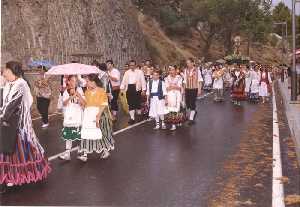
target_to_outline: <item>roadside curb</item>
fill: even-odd
[[[291,134],[296,146],[296,152],[298,160],[299,165],[300,163],[300,119],[297,120],[296,116],[300,116],[300,110],[299,108],[299,113],[295,113],[295,109],[294,111],[293,108],[295,105],[290,103],[288,95],[283,91],[285,90],[283,84],[284,83],[282,83],[278,81],[277,83],[278,85],[279,91],[283,99],[284,109],[285,107],[285,112],[288,122],[289,127]]]

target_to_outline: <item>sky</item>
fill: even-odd
[[[282,2],[286,4],[291,10],[292,8],[292,0],[272,0],[273,7],[274,5],[275,7],[278,3]],[[300,14],[300,2],[296,4],[296,13],[299,14]]]

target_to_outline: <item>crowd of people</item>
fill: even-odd
[[[130,125],[136,123],[141,117],[153,119],[155,130],[164,129],[175,130],[186,122],[190,125],[194,124],[197,113],[196,106],[196,99],[204,92],[214,92],[214,101],[218,103],[224,101],[225,90],[229,90],[233,104],[240,106],[242,101],[259,102],[266,103],[271,92],[272,74],[272,67],[258,64],[235,64],[231,65],[216,63],[210,63],[196,64],[193,58],[188,58],[183,68],[172,64],[162,70],[153,66],[149,59],[138,66],[135,60],[130,61],[125,66],[124,73],[115,67],[112,60],[108,60],[104,63],[95,62],[91,63],[101,69],[99,74],[61,76],[60,103],[64,114],[62,137],[65,141],[65,152],[60,155],[61,160],[71,160],[71,151],[74,141],[80,141],[78,153],[78,159],[84,162],[88,160],[88,154],[96,152],[103,159],[107,158],[114,148],[113,129],[113,123],[118,121],[120,109],[124,109],[128,115]],[[7,186],[36,182],[46,178],[51,170],[43,149],[39,143],[32,127],[31,114],[31,106],[33,102],[30,87],[23,77],[22,67],[20,63],[13,61],[6,63],[6,68],[1,71],[1,79],[5,79],[5,83],[0,111],[1,129],[4,136],[1,136],[0,155],[0,184]],[[49,127],[48,114],[49,106],[53,92],[50,80],[43,74],[48,70],[41,66],[43,76],[35,82],[33,86],[37,101],[37,108],[42,117],[42,128]]]

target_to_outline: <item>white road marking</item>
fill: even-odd
[[[116,135],[120,133],[128,130],[140,125],[150,121],[149,119],[147,120],[145,120],[134,124],[124,128],[113,133],[113,135]],[[57,159],[59,156],[64,154],[64,152],[62,152],[60,153],[55,155],[48,158],[49,162],[50,161]],[[71,152],[78,151],[79,147],[78,146],[73,148],[72,147]]]
[[[138,126],[150,121],[151,121],[151,119],[147,119],[129,126],[119,130],[113,133],[113,135],[116,135],[123,132]],[[63,155],[64,153],[65,152],[60,152],[62,153],[59,153],[49,157],[48,160],[51,161],[52,161],[59,158],[59,156]],[[211,91],[210,93],[208,93],[202,96],[197,98],[198,99],[202,99],[206,97],[212,93]],[[71,152],[78,151],[79,147],[78,145],[77,147],[75,147],[70,150]],[[60,114],[58,113],[54,114],[53,115],[53,116],[56,115]]]
[[[276,102],[274,86],[272,87],[273,93],[273,162],[272,193],[272,207],[285,207],[284,198],[284,192],[283,185],[280,179],[281,177],[282,179],[282,165],[280,147],[280,141],[279,132],[278,119]]]

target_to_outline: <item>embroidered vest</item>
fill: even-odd
[[[158,96],[159,100],[162,100],[164,98],[163,93],[162,86],[162,82],[160,79],[158,84],[158,88],[157,92],[154,93],[150,91],[152,91],[152,86],[153,80],[150,80],[149,85],[150,98],[152,98],[154,96]]]

